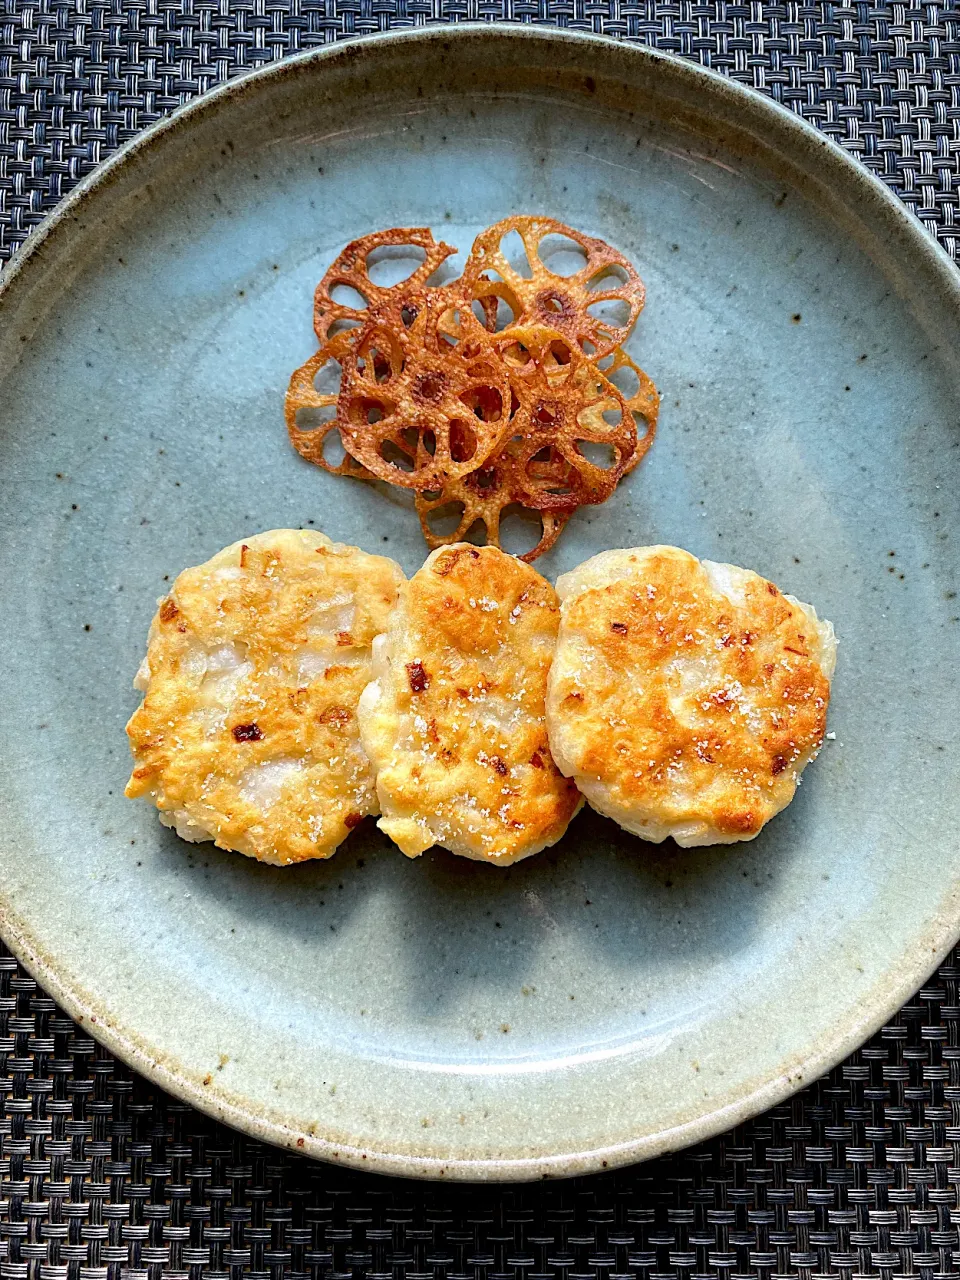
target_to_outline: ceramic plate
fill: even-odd
[[[945,257],[879,185],[797,119],[730,83],[648,51],[540,30],[469,27],[374,38],[295,59],[216,92],[137,140],[71,197],[8,271],[0,305],[0,473],[1,477],[2,933],[30,970],[94,1036],[163,1087],[250,1133],[322,1157],[393,1173],[487,1180],[564,1175],[630,1162],[703,1138],[773,1104],[852,1050],[923,981],[956,937],[959,873],[957,508],[960,502],[958,278]],[[439,852],[408,862],[365,822],[333,860],[280,871],[177,838],[122,794],[129,767],[124,723],[138,700],[131,686],[155,603],[172,575],[251,531],[308,524],[417,568],[426,552],[406,504],[303,463],[286,441],[281,405],[288,374],[312,352],[311,289],[346,240],[384,225],[427,225],[465,250],[480,227],[514,211],[542,211],[606,238],[640,265],[649,300],[628,348],[663,390],[660,432],[649,457],[606,505],[578,515],[540,566],[551,578],[604,548],[664,542],[757,569],[834,620],[841,642],[829,741],[792,806],[749,845],[690,851],[644,844],[587,811],[553,850],[505,871]]]

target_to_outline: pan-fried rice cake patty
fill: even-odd
[[[135,763],[126,795],[151,797],[162,819],[188,841],[213,840],[218,845],[276,865],[329,857],[364,816],[378,812],[373,771],[359,742],[355,707],[370,676],[372,639],[386,628],[404,576],[394,561],[339,544],[314,531],[276,530],[231,545],[205,564],[181,572],[152,622],[146,657],[134,684],[146,695],[127,727]]]
[[[821,748],[836,654],[834,628],[814,611],[751,571],[698,559],[672,546],[602,552],[558,580],[563,616],[546,699],[551,748],[561,770],[574,779],[591,805],[640,837],[657,843],[669,836],[686,846],[749,840],[793,798],[802,770]]]
[[[389,632],[374,644],[375,679],[361,697],[359,716],[363,745],[377,769],[377,788],[383,816],[378,824],[410,858],[437,844],[466,857],[506,866],[558,841],[581,802],[574,785],[560,775],[549,753],[544,713],[546,682],[559,622],[558,602],[553,587],[532,568],[495,548],[458,544],[436,550],[404,588]]]

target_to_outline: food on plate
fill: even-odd
[[[362,326],[375,309],[382,323],[390,323],[397,329],[407,326],[416,315],[421,298],[440,287],[426,284],[446,260],[456,252],[454,247],[435,240],[429,228],[389,228],[360,237],[347,245],[323,276],[314,293],[314,327],[318,341],[322,344],[339,332]],[[375,283],[370,273],[369,260],[379,252],[403,251],[411,249],[423,251],[423,260],[403,280],[387,285]]]
[[[621,478],[639,462],[653,441],[658,404],[653,384],[624,353],[618,353],[603,372],[566,337],[552,328],[509,328],[496,336],[503,361],[510,371],[515,407],[506,442],[482,466],[462,475],[448,475],[436,492],[428,487],[417,491],[416,504],[426,542],[432,547],[463,538],[478,520],[485,527],[487,544],[499,546],[499,520],[506,507],[519,506],[541,515],[541,532],[538,545],[523,558],[531,561],[553,544],[570,515],[581,506],[602,503],[613,491]],[[434,521],[439,514],[454,521],[454,531],[441,536]],[[630,379],[629,396],[612,381],[609,374],[622,371]]]
[[[285,397],[285,413],[290,441],[305,459],[333,474],[371,481],[377,478],[341,447],[338,455],[333,447],[340,441],[337,414],[343,360],[352,342],[350,332],[346,331],[326,341],[316,353],[292,374]]]
[[[647,452],[655,434],[659,402],[653,383],[621,349],[643,305],[644,287],[630,261],[607,245],[549,218],[513,217],[486,230],[476,240],[461,278],[444,284],[433,278],[453,250],[422,228],[394,228],[363,237],[347,246],[317,286],[313,310],[320,349],[291,376],[284,411],[291,443],[307,460],[336,474],[413,489],[422,529],[431,548],[456,543],[480,525],[489,545],[500,546],[502,512],[513,507],[539,520],[539,537],[522,558],[530,562],[552,545],[572,513],[582,505],[602,503]],[[375,283],[369,270],[372,253],[420,250],[424,259],[404,280],[388,285]],[[569,274],[559,274],[549,266],[572,248],[576,262]],[[517,235],[525,263],[507,254],[503,246],[510,235]]]
[[[546,684],[560,617],[555,589],[532,568],[495,548],[459,544],[433,551],[420,571],[404,585],[388,631],[374,644],[374,679],[361,696],[358,714],[363,745],[377,772],[377,790],[382,813],[379,826],[411,858],[437,844],[466,857],[506,866],[557,842],[582,801],[574,784],[559,773],[549,752],[544,712]]]
[[[792,799],[804,768],[816,755],[823,741],[837,646],[832,624],[754,572],[701,560],[672,546],[603,551],[558,580],[562,619],[546,698],[551,751],[563,773],[574,780],[592,806],[644,839],[658,842],[670,836],[684,846],[749,840]]]
[[[127,726],[135,762],[126,794],[152,798],[163,822],[188,840],[206,840],[277,865],[330,856],[365,815],[383,813],[378,826],[411,858],[436,844],[466,857],[506,866],[557,842],[584,800],[643,839],[688,846],[749,840],[793,798],[802,771],[822,746],[837,646],[832,624],[755,573],[664,545],[603,552],[560,578],[556,590],[529,565],[495,548],[463,543],[437,548],[408,583],[396,563],[303,530],[276,530],[235,543],[201,566],[183,571],[159,606],[136,684],[146,695]]]
[[[126,795],[149,797],[159,809],[161,821],[190,841],[213,840],[220,846],[277,865],[330,856],[364,816],[378,812],[373,770],[360,744],[355,708],[370,677],[372,639],[387,628],[404,576],[394,561],[331,541],[320,532],[276,529],[233,544],[200,566],[182,571],[162,601],[150,629],[147,653],[135,683],[145,696],[127,727],[135,762]]]
[[[462,278],[469,299],[491,304],[494,315],[502,302],[512,315],[509,323],[523,326],[541,325],[561,331],[597,360],[610,354],[627,339],[645,303],[644,284],[627,258],[600,239],[588,236],[552,218],[519,215],[507,218],[487,228],[475,240]],[[563,274],[550,269],[550,263],[561,256],[583,260]],[[523,250],[519,263],[503,245],[512,232],[519,237]],[[580,254],[570,254],[569,244],[579,247]]]
[[[379,479],[418,491],[466,474],[482,465],[513,428],[511,386],[508,371],[497,347],[497,336],[488,332],[469,309],[457,308],[440,291],[422,300],[410,326],[397,328],[371,317],[341,357],[341,378],[337,408],[337,426],[344,449]]]

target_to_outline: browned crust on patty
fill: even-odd
[[[462,544],[437,551],[406,585],[387,645],[389,666],[380,676],[380,699],[360,715],[364,743],[377,765],[383,829],[412,857],[435,842],[471,857],[507,864],[559,839],[581,800],[574,784],[560,775],[549,753],[544,708],[547,675],[560,618],[555,589],[532,568],[494,548]]]
[[[373,773],[360,748],[355,706],[370,675],[371,640],[387,625],[402,576],[393,561],[335,545],[314,532],[281,530],[253,537],[180,574],[153,621],[147,655],[149,682],[143,702],[126,726],[135,762],[126,795],[149,795],[162,811],[188,811],[220,845],[275,864],[329,856],[364,815],[377,811]],[[229,700],[228,714],[211,728],[211,716],[223,708],[203,670],[203,656],[223,646],[235,646],[245,655],[245,671]],[[252,799],[245,781],[257,767],[279,761],[297,765],[266,812]],[[338,598],[353,601],[349,631],[315,630],[317,611]],[[308,678],[298,664],[309,649],[318,668]]]
[[[558,758],[575,776],[593,780],[603,789],[611,811],[653,815],[663,823],[701,822],[726,838],[751,837],[792,798],[800,770],[822,745],[831,685],[822,665],[821,636],[809,613],[757,575],[745,575],[742,603],[735,603],[713,585],[705,568],[695,558],[670,547],[632,556],[634,573],[571,593],[564,603],[560,646],[551,689],[551,732]]]

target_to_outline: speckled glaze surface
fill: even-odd
[[[296,59],[216,93],[140,139],[79,190],[6,272],[0,302],[0,572],[3,734],[0,928],[32,971],[95,1036],[163,1086],[252,1133],[321,1157],[403,1174],[480,1180],[562,1176],[636,1160],[708,1136],[773,1103],[853,1049],[921,982],[960,932],[957,554],[960,288],[951,265],[883,189],[796,119],[734,85],[642,49],[540,30],[467,27],[372,39]],[[639,264],[649,301],[628,347],[664,393],[659,436],[647,460],[604,507],[577,516],[540,567],[552,578],[603,548],[665,541],[758,570],[832,619],[842,640],[829,743],[792,804],[753,844],[709,851],[647,846],[585,811],[556,848],[505,871],[432,852],[410,863],[364,823],[333,860],[280,871],[174,837],[147,806],[122,799],[129,761],[123,732],[150,617],[167,577],[253,530],[310,524],[416,569],[426,552],[405,503],[310,468],[286,445],[281,405],[288,372],[312,352],[310,291],[336,250],[351,237],[388,224],[427,224],[465,249],[477,229],[512,211],[543,211],[607,238]]]

